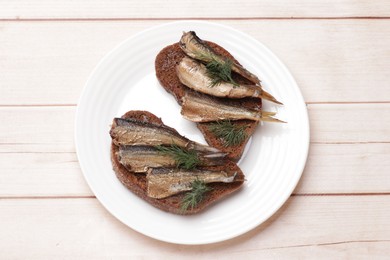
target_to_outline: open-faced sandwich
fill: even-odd
[[[131,191],[154,206],[168,212],[187,215],[196,213],[204,209],[211,204],[238,190],[244,182],[244,175],[238,166],[232,161],[226,158],[226,154],[215,148],[192,141],[179,134],[176,130],[163,124],[160,118],[146,111],[130,111],[119,118],[114,118],[110,132],[112,140],[111,149],[111,158],[114,170],[119,180]]]
[[[232,160],[238,161],[243,153],[246,143],[255,130],[260,121],[282,122],[274,117],[276,113],[262,111],[262,98],[278,104],[282,103],[263,89],[257,76],[247,70],[227,51],[215,43],[201,40],[194,31],[184,32],[179,42],[168,46],[161,50],[157,56],[155,62],[156,75],[161,85],[174,96],[182,108],[181,113],[183,117],[191,121],[195,122],[209,145],[227,153]]]

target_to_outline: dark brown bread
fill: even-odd
[[[156,57],[155,64],[156,75],[160,83],[165,89],[168,92],[174,96],[180,105],[182,102],[182,98],[187,91],[192,91],[180,82],[176,74],[176,67],[185,55],[183,51],[180,48],[178,43],[175,43],[164,48]],[[249,120],[240,120],[232,122],[236,125],[247,125],[246,131],[247,137],[244,142],[237,146],[225,147],[223,140],[216,137],[209,129],[211,123],[198,123],[196,124],[204,136],[205,140],[209,145],[228,153],[230,158],[235,161],[238,161],[241,157],[248,139],[254,132],[259,122]],[[243,98],[245,99],[233,100],[230,99],[225,101],[236,105],[258,110],[261,110],[261,99],[249,98]],[[228,57],[238,63],[231,54],[220,46],[212,42],[206,42],[219,54]],[[238,83],[250,84],[251,82],[238,75],[233,75],[233,77]]]
[[[155,199],[147,196],[147,186],[146,175],[141,173],[133,173],[124,168],[120,163],[116,154],[119,148],[112,143],[111,148],[111,157],[113,168],[118,179],[130,190],[141,198],[158,208],[165,211],[173,213],[186,215],[198,213],[203,210],[208,206],[236,191],[241,187],[244,181],[244,175],[237,165],[230,160],[225,167],[237,172],[236,180],[238,181],[231,183],[214,183],[206,184],[213,189],[207,193],[204,200],[195,208],[184,211],[181,210],[181,202],[185,194],[185,193],[178,194],[164,199]],[[121,117],[124,118],[140,120],[144,122],[152,123],[162,125],[163,123],[160,118],[146,111],[130,111]],[[208,169],[214,169],[216,170],[224,168],[222,167],[208,167]]]

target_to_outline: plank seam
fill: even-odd
[[[87,195],[89,196],[0,196],[0,200],[16,200],[33,199],[45,200],[56,199],[96,199],[96,197],[92,195]]]
[[[310,102],[306,102],[306,105],[350,105],[359,104],[368,105],[373,104],[371,105],[380,104],[390,104],[390,101],[335,101],[325,102],[320,101],[318,102],[314,101],[312,102],[308,101]],[[60,104],[0,104],[0,108],[5,107],[57,107],[74,107],[78,105],[74,103],[63,103],[65,104],[58,103]]]
[[[297,194],[293,193],[290,197],[326,197],[341,196],[345,197],[350,196],[389,196],[390,192],[383,192],[377,193],[371,192],[373,193],[317,193],[313,193]],[[96,199],[96,196],[91,195],[88,195],[84,196],[0,196],[0,200],[13,200],[34,199],[38,200],[63,199]]]
[[[338,142],[336,141],[332,142],[328,142],[324,141],[324,142],[315,141],[311,141],[310,144],[343,144],[347,145],[352,144],[390,144],[390,141],[350,141],[352,142],[346,141],[342,141]]]
[[[333,145],[341,145],[362,144],[390,144],[390,141],[341,141],[339,142],[335,141],[329,142],[325,141],[321,142],[317,141],[311,141],[310,144],[321,144],[328,145],[326,144]],[[1,151],[0,153],[73,153],[70,151],[49,151],[47,152],[43,151],[44,152],[39,151],[35,152],[36,151],[29,151],[11,152],[7,152]],[[0,146],[13,145],[17,146],[18,145],[50,145],[53,143],[0,143]]]
[[[150,18],[143,17],[137,18],[124,17],[116,18],[100,18],[96,17],[88,18],[21,18],[17,17],[13,18],[0,18],[0,22],[44,22],[49,21],[49,22],[84,21],[165,21],[188,20],[211,20],[215,21],[224,20],[281,20],[360,20],[372,19],[385,20],[390,19],[390,16],[357,16],[335,17],[295,17],[290,17],[188,17],[166,18],[162,17]]]
[[[344,244],[359,243],[373,243],[386,242],[390,242],[390,240],[385,240],[387,239],[381,240],[377,240],[373,239],[375,240],[350,240],[344,241],[328,242],[324,243],[306,244],[292,245],[286,246],[274,247],[270,247],[252,250],[245,250],[248,251],[255,251],[272,250],[277,249],[296,248],[306,247],[321,246],[328,246]]]
[[[333,105],[341,105],[366,104],[390,104],[390,101],[332,101],[328,102],[322,101],[315,102],[317,101],[309,102],[311,101],[307,102],[306,101],[306,105],[321,105],[323,104],[328,105],[326,104]]]
[[[3,107],[37,107],[74,107],[78,105],[76,104],[0,104],[0,108]]]
[[[390,192],[365,192],[367,193],[362,192],[359,192],[355,193],[294,193],[290,195],[293,197],[311,197],[330,196],[386,196],[390,195]]]
[[[73,151],[50,151],[52,152],[39,151],[35,152],[27,151],[13,152],[15,151],[8,152],[4,151],[0,151],[0,154],[76,154],[76,152],[75,151],[71,152]],[[74,162],[79,162],[77,161],[76,161]]]

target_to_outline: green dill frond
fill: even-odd
[[[181,203],[181,211],[185,211],[190,208],[193,209],[201,202],[204,198],[205,193],[213,189],[207,186],[205,182],[200,180],[196,180],[191,183],[191,186],[192,190],[186,193]]]
[[[193,54],[195,59],[199,60],[205,63],[207,63],[215,59],[214,55],[212,53],[196,51]]]
[[[224,143],[225,147],[232,146],[236,146],[242,143],[247,138],[247,134],[244,130],[248,127],[247,125],[239,126],[235,125],[229,120],[225,120],[221,121],[218,121],[214,122],[209,125],[209,130],[217,137],[222,139]]]
[[[170,145],[172,146],[162,146],[160,145],[156,146],[156,149],[163,154],[169,155],[173,157],[175,159],[178,168],[183,168],[187,170],[193,169],[198,165],[200,164],[200,160],[196,151],[192,150],[188,151],[180,147],[175,144]]]
[[[212,80],[212,82],[210,86],[213,87],[221,83],[222,82],[227,82],[233,84],[234,86],[238,86],[238,82],[237,84],[232,78],[231,74],[231,70],[233,62],[229,59],[225,59],[224,61],[219,61],[215,59],[213,59],[213,60],[207,63],[206,66],[207,71],[208,75]]]
[[[216,58],[213,54],[209,53],[195,53],[195,58],[204,62],[206,67],[208,76],[210,77],[212,81],[209,87],[213,87],[223,82],[227,82],[232,84],[237,87],[239,84],[233,80],[232,75],[232,71],[233,61],[228,58]]]

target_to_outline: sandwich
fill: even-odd
[[[181,108],[181,113],[183,117],[195,123],[209,145],[227,153],[228,157],[234,161],[238,161],[242,156],[245,146],[261,121],[274,122],[284,122],[274,117],[277,113],[262,111],[262,103],[263,99],[282,105],[280,101],[264,90],[258,77],[244,68],[227,50],[213,42],[201,40],[194,31],[184,32],[179,42],[165,47],[156,55],[155,64],[156,76],[162,86],[166,91],[174,96]]]
[[[135,194],[157,208],[171,213],[185,215],[198,213],[210,205],[224,198],[241,188],[244,182],[244,175],[240,168],[221,151],[213,147],[192,141],[181,135],[174,129],[163,124],[161,119],[147,111],[129,111],[121,117],[114,118],[110,131],[110,135],[112,139],[111,148],[111,159],[114,172],[123,185]]]

